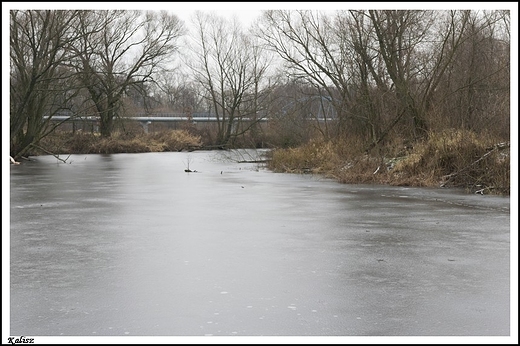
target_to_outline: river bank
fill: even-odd
[[[417,142],[412,145],[397,141],[368,151],[354,141],[313,140],[299,146],[290,148],[270,147],[265,162],[267,167],[275,172],[306,174],[318,174],[342,183],[359,184],[381,184],[397,186],[430,187],[452,187],[465,188],[468,193],[510,195],[510,144],[499,139],[479,136],[467,131],[445,131],[441,133],[432,133],[427,140]],[[126,135],[116,134],[109,138],[102,138],[93,134],[71,133],[57,133],[43,139],[41,145],[34,148],[32,155],[53,154],[91,154],[162,152],[226,149],[229,147],[205,144],[201,137],[184,130],[171,131],[136,135]]]

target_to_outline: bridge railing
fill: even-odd
[[[146,114],[148,115],[139,114],[129,117],[122,117],[122,119],[129,120],[133,120],[141,122],[184,122],[189,121],[198,122],[217,122],[218,120],[214,114],[204,113],[194,113],[190,116],[187,116],[186,113],[156,113],[154,114]],[[95,116],[79,116],[75,117],[67,115],[54,115],[51,120],[60,121],[80,121],[95,122],[99,121],[99,117]],[[255,119],[248,117],[239,117],[234,119],[237,121],[253,121],[265,122],[270,120],[266,117]],[[338,120],[335,118],[308,118],[308,120],[321,122],[328,121],[333,121]],[[45,120],[49,118],[48,116],[44,116]]]
[[[184,118],[188,117],[195,118],[212,118],[216,117],[216,114],[207,112],[184,113],[180,112],[175,112],[173,113],[139,113],[135,115],[135,117],[139,117],[141,118],[146,117],[161,118],[159,117],[170,118]]]

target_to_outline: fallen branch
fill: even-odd
[[[505,149],[510,148],[510,142],[502,142],[504,143],[499,143],[491,147],[489,147],[485,150],[492,150],[496,149],[497,150],[501,150]]]
[[[31,146],[32,146],[40,150],[41,150],[47,154],[54,156],[57,159],[63,162],[64,163],[68,163],[65,161],[70,157],[70,153],[69,156],[65,160],[60,158],[59,155],[57,155],[35,144],[31,144]]]
[[[268,159],[261,159],[259,160],[242,160],[236,162],[238,163],[266,163],[272,160]]]
[[[475,194],[479,194],[484,195],[484,194],[487,189],[489,191],[496,188],[494,187],[490,186],[492,187],[487,187],[480,189],[476,191],[475,190]]]

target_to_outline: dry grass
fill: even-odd
[[[330,141],[312,141],[299,147],[295,148],[280,149],[272,151],[269,163],[269,168],[277,172],[310,173],[315,173],[324,174],[329,176],[333,176],[336,169],[342,162],[338,152],[336,144]]]
[[[177,151],[188,150],[200,147],[201,145],[201,137],[193,135],[187,130],[174,130],[172,131],[168,131],[155,133],[147,135],[149,142],[150,146],[154,149],[149,151]]]
[[[497,146],[501,141],[499,139],[484,135],[478,135],[471,131],[457,130],[448,130],[430,134],[428,140],[417,145],[412,153],[395,165],[393,174],[397,180],[403,183],[419,178],[427,186],[454,186],[463,187],[473,190],[487,190],[499,193],[509,194],[510,184],[510,163],[508,146]]]
[[[186,130],[171,130],[154,133],[134,135],[128,136],[121,133],[116,133],[109,138],[101,138],[98,134],[70,133],[55,133],[41,141],[40,145],[50,152],[62,154],[77,153],[129,153],[152,152],[177,151],[196,149],[201,146],[201,140],[199,136],[192,135]]]
[[[478,135],[469,131],[451,130],[438,133],[431,133],[426,141],[417,144],[408,150],[394,146],[394,158],[379,154],[365,154],[361,149],[361,142],[312,142],[297,148],[274,150],[269,165],[272,170],[280,172],[307,173],[317,173],[332,177],[343,183],[371,183],[410,186],[449,186],[464,187],[469,190],[484,193],[509,194],[510,184],[510,169],[509,150],[507,146],[496,146],[501,140],[490,136]]]

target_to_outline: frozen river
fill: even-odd
[[[510,332],[510,198],[474,195],[455,190],[341,184],[313,176],[272,173],[252,163],[237,163],[253,157],[242,152],[199,152],[98,155],[72,155],[65,164],[48,155],[10,168],[10,335],[39,336],[508,336]]]

